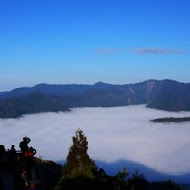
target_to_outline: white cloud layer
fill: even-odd
[[[171,174],[180,174],[190,172],[190,122],[180,123],[171,123],[167,124],[150,122],[151,119],[162,117],[181,117],[190,116],[190,112],[169,112],[146,108],[144,105],[132,106],[108,108],[76,108],[67,113],[44,113],[40,114],[26,115],[22,118],[18,119],[14,119],[0,120],[0,134],[1,144],[4,144],[7,149],[13,144],[19,149],[18,145],[24,136],[29,136],[31,139],[30,145],[37,149],[37,156],[43,156],[44,159],[60,160],[64,160],[68,154],[68,150],[72,142],[72,137],[77,129],[81,128],[87,137],[89,144],[89,153],[92,158],[96,160],[101,160],[109,162],[113,162],[122,159],[131,160],[153,168],[159,171]]]

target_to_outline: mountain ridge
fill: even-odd
[[[93,87],[97,87],[114,86],[127,86],[136,85],[144,83],[164,82],[171,82],[175,83],[184,84],[190,85],[190,83],[179,82],[174,80],[167,79],[159,80],[153,79],[149,79],[144,81],[135,83],[119,84],[113,84],[107,83],[100,81],[90,85],[91,84],[74,84],[76,83],[70,84],[56,84],[40,83],[35,85],[31,87],[21,87],[15,88],[9,91],[4,91],[0,92],[0,99],[2,99],[12,97],[16,97],[22,95],[26,95],[24,92],[30,93],[39,92],[38,90],[41,90],[45,88],[46,87],[55,88],[73,87],[86,87],[84,88]],[[15,93],[16,92],[18,93]],[[22,93],[19,93],[20,92]]]
[[[169,111],[190,111],[190,83],[183,83],[172,80],[167,79],[161,80],[150,79],[142,82],[131,84],[122,84],[124,85],[104,83],[100,81],[92,85],[84,84],[48,84],[44,83],[38,84],[32,87],[23,87],[14,89],[8,92],[0,92],[0,118],[5,118],[18,117],[24,114],[29,113],[34,113],[52,111],[67,111],[71,108],[76,107],[110,107],[131,105],[146,104],[148,108],[152,108]]]

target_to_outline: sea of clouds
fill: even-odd
[[[173,174],[177,175],[190,172],[190,122],[178,123],[154,123],[149,120],[162,117],[185,117],[190,116],[190,112],[171,112],[163,111],[147,108],[143,105],[136,106],[128,106],[108,108],[75,108],[70,112],[46,113],[26,115],[18,119],[0,119],[0,144],[4,144],[6,149],[10,148],[13,143],[19,151],[19,143],[24,136],[28,136],[32,139],[29,145],[37,149],[37,156],[41,156],[45,159],[58,160],[64,160],[72,143],[72,138],[78,128],[82,129],[87,138],[89,145],[88,153],[92,159],[105,161],[110,163],[122,159],[131,160],[135,162],[140,163],[164,173]]]

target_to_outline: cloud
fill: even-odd
[[[114,48],[100,48],[95,50],[96,54],[103,55],[112,55],[117,53],[121,50]]]
[[[185,52],[184,50],[175,48],[176,49],[172,48],[174,49],[170,48],[162,48],[152,47],[148,47],[146,48],[132,48],[128,49],[128,51],[135,53],[139,55],[155,54],[157,55],[166,54],[181,54]]]
[[[135,162],[140,163],[157,170],[163,172],[176,175],[181,173],[190,172],[190,166],[189,162],[190,154],[190,140],[189,136],[190,132],[190,127],[189,122],[178,124],[180,123],[175,123],[167,124],[150,122],[151,119],[162,117],[186,117],[190,115],[190,112],[169,112],[146,108],[143,104],[136,106],[126,106],[110,108],[74,108],[71,112],[63,113],[46,113],[27,115],[19,119],[0,119],[0,134],[1,144],[4,144],[6,148],[10,148],[13,143],[17,149],[19,149],[18,145],[24,136],[28,136],[32,139],[29,145],[37,149],[37,156],[41,156],[45,159],[60,160],[64,160],[68,154],[68,150],[72,142],[72,137],[77,129],[81,128],[87,137],[89,144],[89,156],[95,160],[102,160],[110,163],[122,159],[131,160]]]
[[[190,50],[188,49],[172,48],[166,48],[150,47],[147,47],[143,48],[129,48],[125,49],[113,48],[100,48],[95,50],[95,53],[101,55],[113,55],[119,53],[125,53],[126,51],[129,52],[135,53],[139,55],[147,55],[151,54],[158,55],[166,55],[177,54],[190,53]]]

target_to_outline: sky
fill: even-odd
[[[101,81],[114,84],[123,84],[140,82],[149,79],[171,79],[183,82],[190,82],[189,74],[190,66],[190,1],[186,0],[0,0],[0,91],[10,90],[17,87],[26,86],[33,86],[39,83],[62,84],[69,84],[73,83],[82,84],[91,84]]]
[[[37,151],[37,157],[42,156],[43,159],[54,160],[65,160],[68,154],[70,146],[72,145],[72,138],[75,134],[75,131],[79,128],[83,130],[84,134],[87,138],[89,148],[88,151],[89,156],[94,160],[100,160],[109,163],[114,163],[120,160],[128,160],[145,165],[145,166],[167,174],[177,175],[190,173],[190,166],[189,162],[190,154],[190,140],[189,136],[190,132],[189,122],[179,123],[154,123],[149,120],[162,117],[185,117],[189,116],[190,112],[170,112],[147,108],[143,105],[139,105],[135,106],[125,106],[109,108],[76,108],[69,112],[30,114],[18,119],[0,119],[0,134],[1,144],[5,145],[6,149],[10,148],[13,143],[16,149],[20,151],[19,144],[23,137],[27,136],[31,138],[31,141],[28,146],[34,147]],[[125,164],[127,170],[131,167]],[[115,167],[116,172],[121,168]],[[143,172],[146,177],[149,175]],[[134,168],[139,170],[141,168]]]

